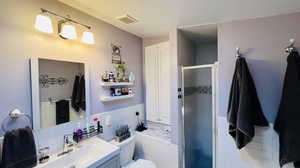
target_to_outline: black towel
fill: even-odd
[[[80,91],[80,86],[79,88],[80,82],[80,77],[76,75],[75,78],[73,86],[72,98],[71,103],[72,106],[75,111],[79,112],[80,108],[80,95],[79,97]]]
[[[299,103],[300,97],[300,58],[298,52],[293,52],[288,56],[287,61],[288,63],[285,75],[283,90],[279,109],[276,120],[274,126],[275,131],[279,134],[280,148],[280,166],[290,162],[294,162],[296,168],[300,168],[300,124],[300,112],[299,108],[300,102]]]
[[[86,110],[86,106],[85,93],[85,77],[83,76],[81,76],[79,86],[79,99],[78,97],[79,101],[80,99],[79,106],[84,112]]]
[[[36,147],[33,134],[31,129],[27,127],[28,128],[23,128],[8,132],[5,134],[3,143],[2,158],[1,168],[31,168],[37,165],[37,160]]]
[[[65,100],[61,100],[56,102],[56,125],[68,122],[70,121],[69,106],[69,101]]]
[[[263,114],[261,106],[257,95],[255,86],[247,65],[246,61],[243,57],[239,57],[237,60],[230,93],[229,102],[228,108],[227,119],[229,123],[229,134],[234,138],[237,148],[241,149],[247,145],[252,139],[255,135],[255,126],[268,126],[268,122]]]
[[[81,108],[84,112],[86,109],[85,91],[85,77],[83,76],[75,76],[74,85],[73,85],[72,102],[72,107],[73,107],[75,111],[79,112]]]

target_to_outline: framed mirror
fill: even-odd
[[[31,58],[31,80],[32,98],[33,120],[33,126],[34,130],[47,129],[58,125],[85,119],[89,114],[89,82],[88,84],[89,79],[87,71],[87,66],[82,62],[70,61],[56,60],[40,58]]]

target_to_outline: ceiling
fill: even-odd
[[[192,26],[188,26],[180,28],[184,35],[195,43],[199,44],[204,43],[216,43],[218,39],[217,38],[217,25],[215,24],[207,24],[209,25]]]
[[[78,9],[124,30],[141,37],[152,37],[166,35],[174,28],[186,25],[193,25],[211,23],[215,23],[227,21],[270,16],[289,13],[300,12],[300,0],[58,0],[68,5]],[[115,19],[119,16],[128,14],[139,20],[138,23],[127,25]]]

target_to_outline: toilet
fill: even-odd
[[[115,140],[111,141],[111,144],[113,144],[119,147],[120,147],[120,162],[121,168],[156,168],[156,165],[151,161],[142,159],[138,159],[137,161],[132,160],[134,152],[135,146],[135,135],[134,135],[120,143]]]

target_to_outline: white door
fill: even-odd
[[[170,108],[171,102],[170,98],[171,90],[171,83],[170,79],[171,73],[170,58],[170,51],[169,42],[164,42],[166,43],[161,43],[157,45],[150,46],[145,48],[145,76],[146,98],[146,112],[147,120],[166,124],[170,124]]]
[[[157,89],[157,72],[158,74],[157,67],[157,66],[158,46],[150,46],[145,48],[145,78],[146,98],[146,114],[147,120],[153,121],[157,120],[158,116],[157,115],[157,104],[158,100],[155,98],[159,97],[157,95],[158,90]]]
[[[159,97],[159,111],[158,109],[160,123],[161,122],[166,124],[170,124],[170,108],[171,102],[170,104],[171,84],[170,78],[171,74],[171,68],[170,61],[171,63],[170,56],[170,51],[169,42],[164,42],[166,43],[161,43],[159,46],[159,57],[158,61],[159,69],[159,74],[158,76],[159,80],[159,84],[158,88],[159,92],[158,91]]]

